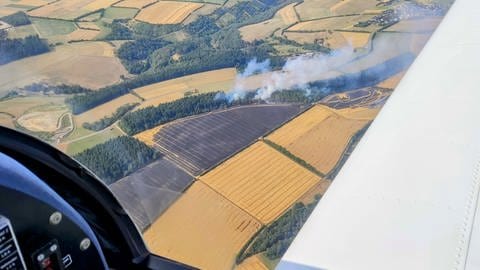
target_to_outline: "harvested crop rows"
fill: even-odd
[[[328,108],[318,105],[307,112],[303,114],[269,136],[268,139],[284,147],[293,154],[311,164],[321,172],[327,174],[332,170],[340,158],[351,137],[368,123],[368,120],[360,119],[351,119],[347,118]]]
[[[150,224],[154,221],[176,200],[193,180],[193,178],[174,164],[165,158],[162,158],[128,176],[114,183],[109,186],[120,202],[126,209],[130,216],[141,231],[145,230]]]
[[[163,214],[146,230],[143,236],[149,248],[153,253],[191,265],[201,269],[230,269],[234,264],[237,253],[245,244],[260,228],[261,224],[245,212],[198,180]]]
[[[137,20],[142,21],[153,24],[174,24],[183,22],[191,13],[203,6],[204,5],[199,3],[185,2],[165,1],[161,1],[149,6],[146,8],[141,10],[139,14],[136,17]]]
[[[271,147],[262,142],[257,142],[199,179],[218,192],[226,198],[265,224],[272,222],[313,186],[319,181],[319,177],[301,166]]]
[[[249,144],[257,138],[274,129],[281,124],[296,115],[300,110],[300,106],[286,105],[259,105],[257,106],[250,106],[238,107],[222,111],[206,114],[200,116],[174,122],[163,127],[158,134],[155,135],[155,147],[193,175],[199,175],[206,169],[210,168]]]

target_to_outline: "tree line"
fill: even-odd
[[[30,56],[41,54],[49,51],[50,49],[47,43],[43,40],[38,37],[38,35],[34,35],[32,36],[28,36],[22,39],[7,39],[9,38],[0,39],[0,65],[1,65],[20,59]]]
[[[13,26],[19,26],[31,24],[31,22],[29,18],[25,13],[20,11],[10,15],[5,16],[0,18],[0,21],[2,21]]]
[[[138,105],[140,103],[136,103],[134,104],[126,104],[120,107],[110,116],[106,116],[97,121],[96,121],[92,123],[86,122],[82,124],[83,128],[95,131],[99,131],[104,129],[116,122],[118,120],[128,112]]]
[[[279,218],[264,228],[253,238],[247,243],[237,256],[236,263],[239,264],[247,258],[256,254],[263,253],[271,260],[280,259],[286,251],[317,204],[321,197],[320,195],[317,195],[312,203],[306,205],[300,202],[295,204]]]
[[[159,105],[155,107],[149,107],[132,112],[124,116],[119,123],[120,126],[127,134],[132,135],[176,119],[207,112],[231,106],[227,99],[217,97],[218,92],[214,92],[210,93],[202,94],[192,96],[188,96],[175,101]]]
[[[97,145],[74,156],[75,159],[95,173],[99,178],[107,184],[111,184],[120,179],[132,173],[150,163],[154,160],[159,157],[160,154],[137,139],[126,136],[122,136],[110,140],[104,143]]]

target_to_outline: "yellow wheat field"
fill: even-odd
[[[44,5],[48,3],[48,2],[52,2],[52,0],[48,1],[44,0],[24,0],[14,1],[10,0],[8,1],[0,1],[0,5],[4,4],[2,3],[5,2],[6,2],[10,4],[14,4],[24,6],[34,6],[36,7]]]
[[[136,17],[137,20],[142,21],[149,23],[156,24],[173,24],[180,23],[184,20],[193,12],[204,5],[199,3],[185,2],[165,1],[161,1],[143,9],[142,9]]]
[[[102,9],[109,7],[113,4],[117,2],[119,0],[97,0],[93,1],[83,8],[89,11],[94,11]]]
[[[299,202],[306,204],[312,203],[315,199],[316,196],[319,195],[323,196],[329,187],[332,181],[328,180],[322,179],[318,183],[305,193],[299,200]]]
[[[161,125],[156,127],[142,132],[135,135],[134,137],[139,140],[152,147],[155,146],[154,137],[160,130],[163,126],[164,125]]]
[[[263,142],[257,142],[200,178],[200,180],[265,224],[270,223],[278,217],[308,190],[319,181],[319,177],[314,174]]]
[[[339,17],[334,17],[316,20],[308,21],[301,22],[292,26],[292,27],[288,28],[288,31],[311,31],[334,30],[340,30],[344,29],[346,30],[353,27],[358,21],[362,21],[370,19],[373,15],[355,15],[351,16]]]
[[[42,81],[52,84],[76,84],[93,89],[96,89],[119,82],[122,76],[128,74],[118,58],[114,57],[114,47],[105,42],[78,42],[64,45],[56,46],[54,51],[35,56],[26,58],[0,66],[0,81],[3,83],[0,86],[0,92]]]
[[[29,15],[39,17],[53,18],[71,20],[79,17],[90,12],[102,9],[108,7],[118,0],[60,0],[33,10],[29,12]]]
[[[141,100],[137,97],[131,94],[126,94],[96,107],[81,114],[74,116],[75,121],[78,126],[86,122],[93,122],[99,120],[104,117],[110,116],[120,107],[127,104],[139,103]]]
[[[370,121],[374,119],[378,114],[380,110],[380,108],[378,108],[356,107],[358,108],[347,108],[336,111],[341,115],[345,117],[350,119],[361,120],[365,120]]]
[[[323,173],[326,174],[336,165],[347,145],[351,137],[368,123],[368,120],[360,119],[350,119],[343,116],[332,110],[320,105],[318,105],[296,118],[269,136],[268,139],[286,148],[293,154],[309,163]]]
[[[242,27],[239,29],[243,39],[250,42],[254,40],[258,40],[266,38],[272,34],[275,31],[279,29],[283,29],[299,21],[296,13],[294,8],[297,3],[293,3],[288,5],[281,9],[275,14],[273,18],[262,22]]]
[[[355,48],[366,47],[368,44],[370,38],[370,34],[369,33],[357,32],[340,32],[340,33],[344,38],[347,42],[349,44]]]
[[[259,255],[254,255],[256,256],[252,256],[243,261],[240,265],[236,266],[235,270],[268,270],[269,268],[263,263],[259,257]]]
[[[66,36],[66,40],[69,41],[85,41],[94,40],[95,38],[100,32],[95,30],[82,29],[78,29],[67,35]]]
[[[135,8],[141,9],[142,8],[157,1],[158,0],[125,0],[115,4],[114,6],[118,7]]]
[[[330,7],[336,4],[342,0],[305,0],[295,8],[302,20],[306,20],[319,18],[331,16],[336,14],[331,12]]]
[[[325,106],[315,106],[310,109],[268,136],[268,139],[280,145],[284,146],[289,145],[296,141],[299,137],[308,132],[325,119],[333,114],[333,110]]]
[[[184,97],[186,92],[190,91],[192,93],[203,93],[221,90],[225,91],[232,88],[236,75],[236,68],[226,68],[217,70],[199,73],[178,78],[158,83],[145,86],[134,90],[137,94],[146,100],[141,106],[141,108],[159,105],[159,104],[169,102]]]
[[[249,215],[204,184],[197,181],[163,214],[146,230],[143,236],[149,248],[153,253],[191,265],[201,269],[230,269],[234,264],[236,255],[245,244],[260,228],[261,224]]]

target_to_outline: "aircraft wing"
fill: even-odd
[[[480,137],[480,2],[475,0],[457,0],[367,132],[282,259],[277,269],[449,269],[480,269],[480,211],[479,207]]]

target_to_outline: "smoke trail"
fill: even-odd
[[[309,94],[308,83],[312,81],[320,78],[329,71],[345,63],[352,58],[354,51],[351,46],[347,46],[328,55],[322,54],[310,54],[288,58],[281,70],[275,71],[271,71],[269,59],[259,63],[255,58],[249,62],[244,72],[237,76],[233,89],[226,94],[226,98],[232,101],[245,97],[246,93],[250,91],[256,91],[255,98],[264,100],[269,98],[273,92],[280,90],[295,88],[304,90]]]

